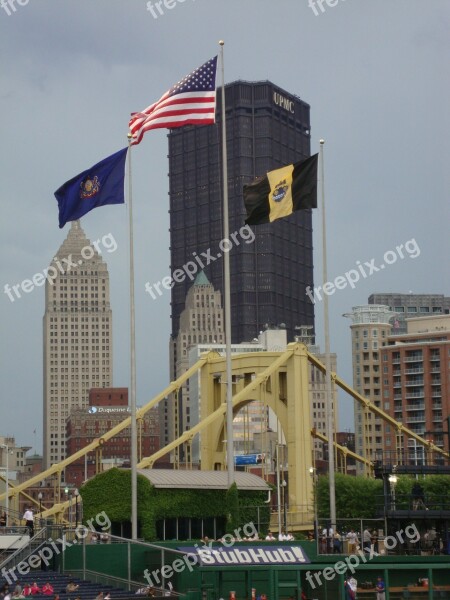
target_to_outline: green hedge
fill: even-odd
[[[375,518],[380,507],[383,503],[383,480],[362,477],[357,477],[336,473],[335,477],[336,489],[336,517],[342,519],[349,518],[353,519],[368,518]],[[425,497],[431,500],[448,497],[450,493],[450,477],[443,475],[428,475],[418,480],[424,491]],[[411,490],[416,481],[415,477],[407,475],[399,475],[395,489],[396,495],[396,505],[398,509],[407,509],[411,507]],[[320,521],[329,518],[329,485],[328,476],[320,476],[316,486],[318,515]]]

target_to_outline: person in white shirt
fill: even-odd
[[[363,532],[363,551],[366,553],[370,553],[371,549],[372,542],[371,539],[371,533],[367,526]]]
[[[267,541],[276,541],[276,539],[273,535],[273,533],[269,530],[267,535],[265,539]]]
[[[294,538],[291,533],[286,533],[286,531],[283,527],[278,537],[278,540],[281,541],[293,541],[294,539]]]
[[[323,528],[322,535],[324,552],[329,553],[333,552],[332,551],[332,542],[334,534],[334,530],[332,526],[330,525],[327,527]]]
[[[31,507],[28,507],[25,511],[23,518],[26,522],[26,528],[27,526],[31,537],[34,535],[34,516]]]
[[[349,554],[353,554],[356,552],[358,541],[358,537],[356,532],[352,529],[347,533],[346,537],[348,541],[348,548]]]

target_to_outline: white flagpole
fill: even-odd
[[[225,252],[223,256],[224,258],[224,291],[225,325],[226,361],[226,421],[228,486],[231,487],[235,480],[234,461],[233,432],[232,380],[231,353],[231,335],[230,282],[230,270],[229,253]],[[222,108],[222,136],[223,180],[223,233],[224,239],[229,239],[229,220],[228,197],[227,151],[226,140],[225,82],[224,79],[224,61],[223,50],[224,42],[222,39],[219,43],[221,48],[220,52],[221,62],[222,86],[221,98]]]
[[[137,435],[136,412],[136,366],[135,351],[136,347],[135,340],[135,318],[134,251],[132,200],[131,151],[132,135],[130,132],[128,135],[128,199],[129,221],[129,255],[130,277],[129,286],[130,290],[130,398],[131,420],[131,454],[130,458],[131,466],[131,537],[133,540],[137,539]]]
[[[325,363],[326,371],[326,428],[328,440],[329,482],[330,510],[330,521],[331,527],[336,531],[335,481],[334,437],[333,400],[332,391],[331,368],[329,322],[328,295],[324,294],[323,300],[324,310]],[[327,281],[327,257],[326,234],[325,200],[324,179],[324,166],[323,147],[325,142],[322,138],[320,141],[320,170],[321,192],[322,224],[323,274],[323,286]]]

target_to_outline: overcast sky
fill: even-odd
[[[411,239],[410,250],[384,269],[330,296],[331,347],[338,355],[338,372],[352,383],[349,321],[341,316],[374,292],[449,293],[449,88],[448,73],[450,5],[447,0],[335,0],[336,6],[311,9],[307,0],[173,0],[156,19],[143,0],[23,0],[13,8],[0,8],[1,82],[1,288],[29,279],[48,265],[67,234],[70,224],[60,231],[54,191],[67,180],[125,145],[129,112],[141,110],[159,97],[174,83],[218,52],[218,40],[225,39],[225,81],[268,79],[311,104],[312,152],[318,151],[319,138],[326,138],[325,161],[328,240],[328,277],[330,281],[356,267],[356,261],[382,263],[384,254]],[[144,284],[157,282],[169,273],[168,168],[166,130],[150,131],[133,153],[137,327],[137,404],[143,404],[168,384],[168,346],[170,327],[170,292],[155,301],[144,291]],[[2,331],[0,435],[14,435],[19,444],[34,446],[33,430],[37,428],[37,451],[42,449],[42,397],[44,287],[39,287],[13,302],[2,292],[0,300]],[[109,267],[114,328],[114,386],[129,386],[127,213],[123,205],[97,209],[82,219],[82,226],[91,241],[111,233],[119,246],[115,252],[105,255]],[[315,285],[321,282],[320,212],[314,211]],[[353,428],[353,403],[341,395],[340,429]],[[316,303],[318,342],[322,344],[323,306]]]

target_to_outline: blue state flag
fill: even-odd
[[[128,146],[105,159],[63,184],[55,193],[59,208],[59,227],[62,228],[69,221],[77,220],[95,208],[106,205],[124,203],[124,186],[125,164]]]

